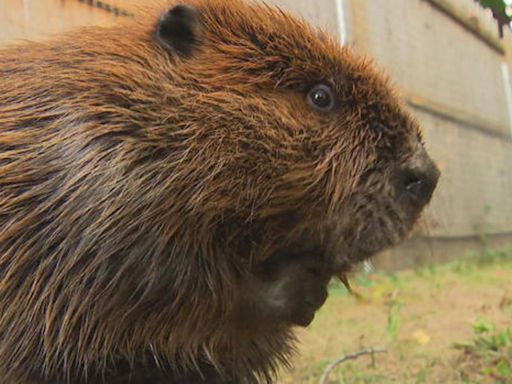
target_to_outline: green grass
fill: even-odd
[[[455,343],[455,347],[462,350],[468,359],[477,367],[478,373],[491,380],[493,380],[497,383],[512,383],[512,327],[505,328],[500,330],[496,329],[493,323],[480,317],[473,325],[474,336],[470,342]]]
[[[397,299],[396,295],[392,295],[389,301],[388,306],[388,310],[387,325],[386,330],[389,336],[394,340],[397,338],[400,321],[400,312],[402,305]]]

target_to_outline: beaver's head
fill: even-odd
[[[193,143],[202,147],[200,187],[190,191],[190,204],[216,218],[219,229],[228,228],[235,249],[242,249],[240,256],[255,260],[283,253],[314,253],[333,261],[338,272],[404,238],[430,199],[440,173],[425,151],[418,125],[408,114],[386,78],[367,59],[357,56],[330,36],[274,8],[247,4],[237,1],[196,1],[192,7],[177,4],[160,19],[156,39],[170,56],[169,66],[186,80],[187,88],[172,96],[187,101],[187,125],[197,129],[197,140]]]

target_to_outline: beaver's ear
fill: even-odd
[[[168,50],[183,56],[190,56],[197,45],[199,40],[200,30],[200,24],[198,12],[192,7],[184,4],[180,4],[171,8],[161,16],[156,29],[156,41]]]

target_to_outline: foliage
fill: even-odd
[[[396,339],[398,334],[400,319],[400,312],[402,305],[396,298],[396,291],[394,291],[388,303],[388,311],[386,331],[392,339]]]
[[[474,336],[472,341],[464,343],[456,343],[455,347],[463,350],[467,356],[469,358],[477,363],[481,366],[481,374],[492,379],[496,383],[510,383],[512,380],[512,328],[508,328],[500,331],[495,329],[495,326],[490,322],[484,319],[478,319],[473,325]]]
[[[507,12],[508,4],[503,0],[477,0],[477,2],[481,4],[484,8],[488,8],[492,10],[493,15],[498,22],[500,27],[507,24],[510,24],[512,20],[511,16]]]

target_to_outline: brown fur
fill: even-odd
[[[174,55],[155,43],[153,31],[164,6],[117,27],[83,29],[46,43],[25,44],[0,51],[0,374],[6,383],[77,381],[81,378],[115,378],[120,366],[154,365],[191,372],[208,365],[236,382],[272,379],[278,365],[289,361],[293,343],[290,323],[270,321],[247,322],[239,316],[242,301],[263,264],[284,249],[302,249],[316,252],[335,274],[403,238],[420,212],[408,213],[398,205],[389,181],[397,168],[408,162],[421,147],[418,126],[408,117],[385,79],[367,60],[356,56],[327,35],[277,9],[238,1],[192,0],[202,20],[199,40],[190,58]],[[309,88],[322,81],[331,84],[337,95],[337,107],[324,115],[310,108],[304,98]]]

